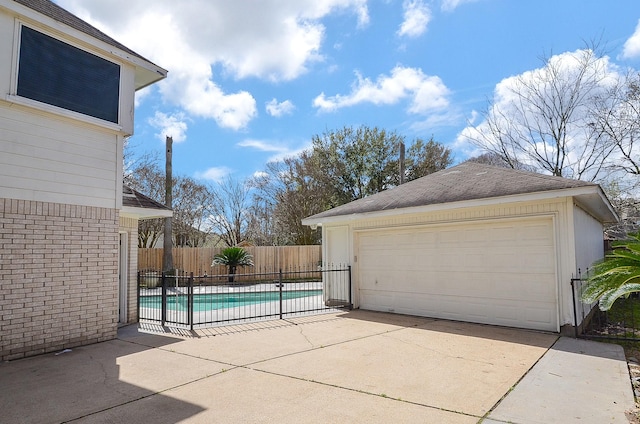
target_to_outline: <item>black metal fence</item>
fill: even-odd
[[[575,326],[575,336],[590,339],[602,339],[630,341],[640,341],[640,298],[637,294],[633,294],[627,298],[618,298],[609,311],[601,311],[597,304],[584,304],[580,299],[587,282],[588,270],[583,274],[579,271],[577,277],[571,280],[573,295]]]
[[[351,266],[339,266],[324,268],[287,270],[274,272],[262,272],[215,275],[196,275],[184,272],[164,273],[153,271],[138,272],[138,320],[156,322],[165,325],[190,328],[219,325],[225,323],[237,323],[255,320],[272,319],[303,315],[352,307],[351,290]]]

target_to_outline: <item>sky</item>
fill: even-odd
[[[136,155],[157,152],[163,166],[165,136],[173,136],[173,175],[192,177],[206,184],[227,177],[241,181],[265,170],[266,163],[310,148],[312,136],[349,126],[368,126],[393,131],[405,137],[408,145],[417,138],[433,139],[452,149],[455,164],[481,153],[462,136],[472,127],[481,125],[482,111],[487,109],[489,100],[514,77],[541,68],[545,57],[565,57],[596,42],[606,54],[607,65],[611,70],[640,69],[640,1],[634,0],[260,0],[54,0],[60,5],[168,71],[168,78],[136,93],[135,132],[130,141]]]

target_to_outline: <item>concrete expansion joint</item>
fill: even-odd
[[[390,396],[384,393],[376,393],[365,390],[352,388],[305,378],[259,369],[246,367],[242,367],[248,369],[266,374],[305,382],[347,391],[385,399],[435,410],[471,417],[480,420],[484,417],[464,412],[453,410],[423,403],[411,401],[397,397]]]
[[[224,369],[223,371],[228,371],[231,369],[243,367],[239,365],[218,361],[209,359],[209,358],[198,356],[176,351],[174,350],[140,343],[135,341],[129,340],[118,339],[118,340],[134,345],[138,346],[142,346],[146,348],[158,350],[186,357],[202,360],[209,362],[213,362],[219,364],[227,365],[231,367],[230,369]]]

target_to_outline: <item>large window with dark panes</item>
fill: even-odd
[[[17,95],[26,98],[118,124],[120,66],[114,63],[25,26],[22,26],[21,30],[17,85]]]

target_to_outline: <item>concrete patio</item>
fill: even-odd
[[[3,423],[43,423],[64,422],[243,423],[408,422],[435,423],[498,423],[579,422],[584,423],[627,422],[624,411],[633,408],[633,396],[622,349],[618,346],[565,338],[548,333],[362,311],[349,312],[273,321],[172,334],[147,325],[122,327],[117,340],[0,364],[0,408]]]

